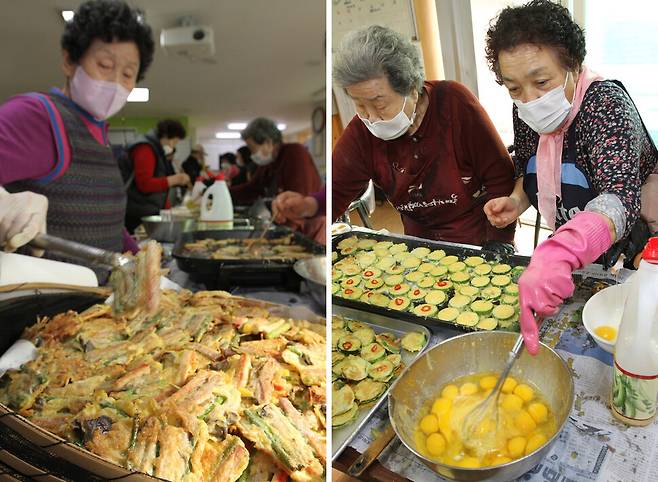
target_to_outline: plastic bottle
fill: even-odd
[[[648,425],[656,415],[658,400],[658,237],[652,237],[644,248],[638,271],[629,282],[629,290],[615,347],[611,401],[612,414],[627,425],[640,426]]]
[[[196,202],[202,195],[206,186],[203,182],[204,178],[202,176],[198,176],[193,186],[191,198],[191,200]]]
[[[201,206],[200,220],[205,224],[206,228],[231,228],[233,224],[233,204],[230,192],[224,178],[224,174],[220,173],[215,177],[215,181],[213,185],[207,188],[203,195]]]

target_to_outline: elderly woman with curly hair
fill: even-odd
[[[370,179],[383,190],[388,199],[400,213],[406,234],[432,239],[483,245],[493,249],[513,252],[514,224],[500,231],[489,223],[483,211],[486,200],[509,195],[514,187],[513,166],[508,153],[489,118],[473,94],[461,84],[450,81],[424,81],[424,74],[416,47],[392,30],[378,26],[372,26],[353,33],[344,43],[335,60],[333,74],[336,83],[354,102],[357,113],[338,140],[333,153],[333,219],[337,218],[364,189]]]
[[[13,97],[0,106],[0,228],[0,243],[8,250],[13,250],[25,244],[46,228],[52,234],[115,252],[137,247],[124,230],[126,197],[120,172],[109,145],[106,119],[118,112],[126,102],[130,92],[143,77],[153,58],[154,46],[150,27],[144,23],[140,14],[122,1],[92,0],[82,4],[71,21],[67,22],[61,41],[62,61],[65,83],[63,89],[53,88],[46,93],[28,93]],[[104,282],[109,274],[104,270],[96,270],[100,283]]]
[[[586,52],[583,30],[571,19],[567,9],[547,0],[536,0],[519,7],[510,7],[503,10],[488,31],[486,47],[488,61],[499,82],[507,88],[513,101],[514,144],[518,178],[512,195],[489,201],[485,208],[491,223],[501,228],[513,222],[531,205],[535,206],[549,225],[557,229],[552,237],[537,247],[528,268],[519,280],[522,331],[529,351],[534,354],[538,350],[536,314],[538,318],[554,314],[563,300],[573,294],[572,272],[600,258],[608,265],[612,264],[623,250],[631,261],[649,237],[649,230],[641,214],[655,210],[657,198],[641,200],[641,189],[657,165],[658,153],[631,99],[620,82],[604,79],[583,65]]]

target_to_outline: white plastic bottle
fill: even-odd
[[[613,415],[626,424],[637,426],[649,425],[656,415],[658,402],[658,236],[649,240],[644,250],[638,271],[630,282],[629,291],[624,310],[615,349],[613,372],[613,383],[611,395],[611,407]]]
[[[193,186],[191,197],[191,201],[197,202],[201,197],[203,193],[206,186],[203,182],[204,178],[202,176],[198,176]]]
[[[232,228],[233,224],[233,204],[229,189],[225,181],[223,173],[221,173],[215,177],[215,183],[207,188],[203,195],[201,204],[200,221],[204,223],[206,229],[223,229]]]

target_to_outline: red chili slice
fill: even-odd
[[[348,285],[350,285],[354,284],[354,280],[352,279],[350,279],[346,281],[347,286]]]
[[[368,292],[367,295],[368,298],[372,296],[374,293],[372,292]]]
[[[398,285],[395,285],[394,290],[399,290],[401,289],[401,285],[400,284],[396,284]]]
[[[378,349],[377,345],[373,345],[371,349],[372,352],[374,352],[378,351]]]
[[[350,342],[346,342],[343,344],[343,348],[346,350],[347,350],[351,349],[352,345],[352,343]]]
[[[422,292],[418,289],[417,289],[416,290],[415,289],[413,293],[414,295],[418,295]]]
[[[426,305],[421,308],[421,312],[422,311],[426,312],[431,310],[431,307]]]
[[[354,292],[353,290],[348,288],[347,290],[346,288],[345,292],[344,290],[345,294],[353,294]]]
[[[371,283],[372,285],[376,285],[380,283],[379,282],[378,280],[372,280]]]
[[[403,304],[404,302],[404,300],[400,298],[396,298],[395,300],[395,304],[399,306]]]
[[[446,286],[447,284],[447,282],[443,281],[439,281],[438,283],[437,281],[437,286],[442,287]]]
[[[365,277],[366,276],[370,276],[374,275],[374,272],[369,270],[369,271],[364,272]]]

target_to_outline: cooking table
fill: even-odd
[[[573,371],[575,386],[575,401],[570,417],[547,457],[531,471],[517,480],[535,482],[568,482],[585,481],[608,482],[658,482],[658,418],[649,427],[631,428],[616,421],[610,412],[608,399],[612,380],[612,355],[601,349],[585,330],[581,318],[583,308],[597,284],[610,283],[611,277],[599,267],[593,266],[583,270],[585,280],[579,283],[573,298],[553,317],[545,320],[540,330],[542,341],[556,350],[566,360]],[[389,445],[370,468],[363,473],[360,480],[375,481],[393,481],[438,482],[446,480],[431,471],[396,438]],[[388,422],[387,408],[385,404],[360,431],[349,446],[333,464],[334,481],[353,481],[347,474],[347,469]],[[456,329],[436,327],[433,331],[430,347],[450,337],[463,333]],[[620,279],[631,273],[625,270]],[[364,228],[358,231],[374,232]]]

